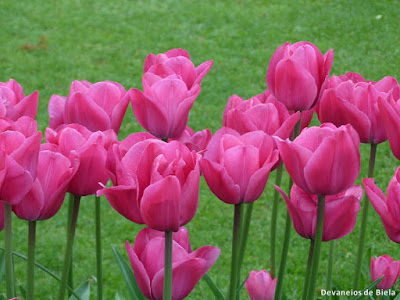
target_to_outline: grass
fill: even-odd
[[[269,60],[275,49],[284,42],[306,40],[313,42],[324,52],[331,48],[336,49],[332,73],[341,74],[349,71],[360,72],[366,79],[377,80],[387,75],[399,77],[400,63],[400,37],[398,33],[400,7],[393,1],[291,1],[287,0],[268,2],[259,0],[227,1],[151,0],[91,1],[69,0],[51,1],[1,0],[0,5],[0,23],[2,30],[0,38],[0,82],[13,78],[24,86],[27,94],[37,89],[41,92],[37,119],[40,129],[44,130],[48,122],[47,108],[48,100],[53,93],[64,95],[68,93],[70,82],[76,79],[85,79],[93,82],[105,80],[118,81],[126,87],[141,87],[143,61],[148,53],[159,53],[175,47],[182,47],[188,50],[196,64],[209,59],[214,59],[214,65],[202,84],[202,90],[191,111],[189,125],[197,130],[207,127],[214,131],[221,127],[222,111],[230,94],[238,94],[246,98],[261,92],[266,88],[265,77]],[[216,199],[202,180],[198,213],[188,227],[193,248],[209,245],[220,247],[223,252],[209,274],[224,291],[228,286],[233,208]],[[111,245],[116,245],[118,250],[127,257],[124,248],[125,240],[133,241],[140,227],[126,220],[118,214],[102,199],[105,299],[113,299],[116,292],[124,290],[125,286],[112,254]],[[272,174],[264,196],[255,203],[247,254],[244,263],[244,275],[253,269],[267,268],[269,253],[269,225],[274,174]],[[88,197],[82,200],[74,251],[75,259],[75,282],[83,282],[95,274],[94,221],[94,198]],[[53,219],[38,224],[37,260],[60,275],[66,238],[66,204]],[[284,288],[288,296],[298,299],[302,289],[308,241],[298,236],[293,229]],[[334,281],[343,288],[351,289],[359,228],[359,222],[354,232],[337,242],[334,270]],[[376,213],[371,208],[367,234],[366,246],[373,255],[390,254],[396,259],[400,259],[397,245],[389,240]],[[399,162],[391,154],[388,143],[378,146],[376,181],[381,188],[385,189]],[[54,299],[57,289],[57,283],[38,270],[36,284],[37,299]],[[24,255],[27,251],[27,223],[14,217],[14,249]],[[140,129],[129,107],[122,126],[120,139]],[[200,282],[189,299],[210,299],[211,295],[204,282]],[[278,248],[283,237],[285,207],[281,202],[278,221]],[[319,288],[323,287],[328,245],[323,244]],[[17,281],[25,286],[25,263],[16,260]],[[364,144],[361,148],[362,158],[361,178],[367,173],[368,147]],[[0,245],[3,244],[4,232],[0,236]],[[363,278],[364,286],[370,278]],[[6,289],[3,282],[0,291]]]

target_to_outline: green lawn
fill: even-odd
[[[67,95],[71,81],[85,79],[93,82],[105,80],[118,81],[127,88],[134,87],[141,88],[143,62],[148,53],[159,53],[175,47],[186,48],[196,64],[213,58],[214,66],[202,82],[202,90],[191,111],[189,125],[197,130],[207,127],[214,131],[221,127],[222,113],[230,94],[238,94],[246,98],[262,92],[266,88],[265,77],[269,60],[275,49],[284,42],[306,40],[313,42],[324,52],[334,47],[333,75],[350,71],[359,72],[367,79],[378,80],[386,75],[399,77],[400,63],[399,7],[396,1],[274,1],[270,3],[259,0],[234,1],[188,0],[97,1],[69,0],[50,1],[2,0],[0,4],[0,82],[13,78],[24,86],[27,94],[38,88],[41,95],[37,119],[42,131],[48,124],[47,103],[53,93]],[[210,275],[222,289],[227,290],[229,276],[231,231],[233,208],[214,197],[202,179],[199,208],[195,218],[188,225],[193,249],[207,244],[222,248],[221,257],[211,270]],[[140,227],[125,219],[113,210],[106,200],[102,199],[105,299],[114,299],[115,292],[125,290],[124,282],[112,254],[111,245],[115,245],[127,259],[124,244],[126,240],[133,241]],[[264,196],[256,202],[247,252],[244,263],[244,273],[268,267],[270,215],[275,174],[272,174]],[[82,201],[75,246],[75,282],[82,282],[95,275],[94,200],[89,197]],[[38,224],[37,260],[57,273],[61,273],[66,236],[66,204],[53,219]],[[297,300],[301,292],[309,241],[299,237],[293,229],[285,285],[286,294]],[[359,221],[354,232],[337,242],[333,279],[343,288],[351,289],[359,227]],[[371,208],[367,234],[366,245],[373,255],[389,254],[400,260],[399,247],[388,239],[377,214]],[[376,181],[381,188],[385,189],[398,164],[390,151],[388,143],[378,146]],[[37,299],[54,299],[57,291],[57,283],[37,269],[36,292]],[[24,255],[27,250],[27,223],[14,217],[14,249]],[[134,132],[142,130],[135,120],[129,106],[120,134],[121,139]],[[189,299],[211,299],[211,295],[205,283],[200,282]],[[278,247],[282,240],[286,206],[281,202],[278,222]],[[323,287],[328,245],[323,244],[319,288]],[[16,259],[17,282],[25,285],[25,264]],[[367,171],[369,146],[363,145],[361,178]],[[3,245],[3,231],[0,235],[0,245]],[[6,290],[3,282],[0,291]],[[366,277],[363,284],[370,280]],[[92,296],[96,294],[93,287]]]

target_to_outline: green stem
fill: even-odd
[[[228,298],[226,298],[230,300],[234,300],[236,296],[236,290],[238,279],[238,259],[240,248],[239,250],[240,244],[239,246],[240,240],[240,221],[241,217],[242,203],[238,203],[240,204],[235,204],[234,209],[233,235],[232,238],[232,246],[231,269],[230,284]]]
[[[367,194],[365,192],[363,199],[363,206],[361,226],[360,236],[358,248],[356,264],[355,269],[355,275],[353,285],[353,289],[358,289],[361,272],[361,267],[364,251],[365,237],[366,233],[366,229],[368,217],[369,203]],[[377,144],[371,143],[370,152],[369,163],[368,174],[368,178],[372,178],[374,173],[374,169],[377,150]]]
[[[78,217],[80,201],[80,196],[75,195],[74,197],[72,214],[68,237],[66,249],[64,260],[63,270],[61,280],[58,297],[59,300],[64,300],[65,293],[68,277],[69,270],[72,257],[72,252],[76,226]]]
[[[68,235],[72,217],[73,210],[74,196],[73,194],[69,193],[68,200],[68,212],[67,227],[67,231],[66,233],[67,237],[67,241],[68,239]],[[72,251],[71,257],[71,261],[69,266],[68,281],[68,285],[73,288],[73,253]],[[68,298],[72,297],[71,296],[71,293],[69,289],[68,291]]]
[[[172,250],[173,232],[171,231],[166,231],[165,234],[165,244],[164,277],[164,285],[163,296],[163,300],[171,300],[172,298]]]
[[[29,221],[28,224],[29,229],[28,232],[28,251],[27,272],[27,281],[26,296],[26,300],[33,300],[34,298],[34,276],[35,258],[35,254],[36,232],[36,221]]]
[[[321,245],[322,244],[323,226],[324,221],[325,199],[325,195],[318,195],[317,225],[316,232],[314,240],[315,240],[314,248],[312,258],[312,266],[311,271],[310,284],[308,290],[308,294],[307,298],[310,300],[313,300],[315,296],[315,289],[316,287],[319,262]]]
[[[335,241],[330,241],[329,244],[329,251],[328,264],[326,280],[326,290],[331,290],[332,282],[333,267],[334,257],[334,251]],[[328,295],[324,298],[329,299],[332,297],[328,296]]]
[[[12,206],[6,202],[4,202],[4,227],[5,235],[4,233],[5,247],[5,266],[6,282],[7,298],[11,298],[15,297],[14,274],[13,266],[12,251]]]
[[[271,244],[270,255],[270,274],[272,278],[275,278],[276,260],[276,237],[277,219],[278,211],[279,197],[279,193],[275,188],[274,195],[273,206],[272,210],[271,223],[270,246]],[[281,184],[282,177],[283,171],[283,164],[281,163],[278,167],[276,171],[275,185],[280,186]]]
[[[100,198],[95,196],[95,210],[96,232],[96,252],[97,274],[97,298],[98,300],[102,300],[103,298],[103,285],[102,264],[102,254],[101,233],[101,217],[100,202]]]
[[[314,241],[312,238],[310,241],[310,245],[308,258],[307,263],[306,274],[304,283],[302,300],[307,300],[308,293],[309,279],[310,281],[312,262],[312,258],[314,247]]]

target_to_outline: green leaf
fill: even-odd
[[[5,262],[4,251],[3,251],[0,256],[0,287],[4,279],[5,269]]]
[[[215,299],[220,300],[224,300],[224,296],[220,289],[219,289],[213,281],[209,276],[210,275],[206,274],[203,277],[203,279],[207,284],[212,292],[213,292]]]
[[[383,276],[382,276],[376,280],[368,286],[361,291],[361,295],[353,296],[355,297],[350,298],[350,300],[355,300],[360,299],[365,296],[363,295],[364,291],[368,290],[372,290],[375,289],[375,288],[383,278]]]
[[[6,296],[4,294],[0,294],[0,300],[7,300]]]
[[[112,248],[115,257],[122,273],[127,286],[128,290],[129,299],[134,300],[144,300],[146,299],[141,292],[137,284],[134,274],[132,270],[125,261],[115,248],[113,245]]]
[[[392,300],[400,300],[400,293],[396,294],[398,295]]]
[[[79,298],[77,298],[73,295],[68,299],[71,300],[79,300],[77,299],[84,300],[89,300],[90,298],[90,282],[89,280],[85,282],[81,285],[81,286],[77,288],[75,292]]]
[[[25,288],[21,285],[19,286],[21,294],[24,299],[26,298],[26,292]]]
[[[241,284],[237,287],[236,292],[236,297],[238,298],[240,294],[241,290],[243,287],[249,276],[250,275],[248,275]]]

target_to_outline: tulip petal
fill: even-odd
[[[180,212],[179,210],[180,215],[179,220],[180,218],[180,226],[184,226],[191,220],[192,220],[197,210],[198,204],[199,191],[200,179],[200,173],[199,164],[196,160],[196,166],[189,174],[186,178],[186,181],[182,188],[180,204]]]
[[[393,106],[397,104],[392,100],[386,101],[382,98],[378,98],[378,104],[382,118],[383,122],[388,138],[391,150],[396,158],[400,160],[400,117],[395,111]]]
[[[15,105],[13,111],[13,115],[10,119],[16,120],[24,115],[33,119],[36,117],[39,95],[38,91],[36,91],[30,95],[23,98],[20,102]]]
[[[196,68],[197,77],[193,84],[200,84],[201,82],[205,76],[209,71],[213,65],[213,60],[209,60],[202,63],[197,67]]]
[[[129,103],[130,102],[132,97],[132,93],[130,89],[125,95],[118,103],[114,108],[112,112],[111,119],[111,128],[118,134],[119,131],[125,114]]]
[[[35,221],[39,217],[45,202],[44,195],[42,188],[38,180],[35,180],[30,190],[23,198],[20,202],[12,207],[14,212],[18,217],[18,218],[30,221]]]

